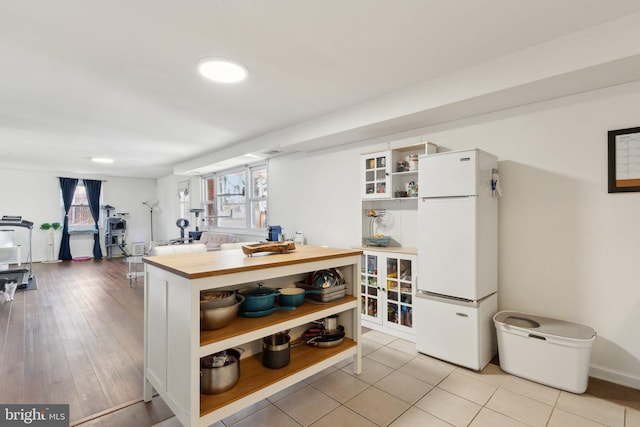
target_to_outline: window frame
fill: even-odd
[[[202,201],[204,226],[206,230],[221,230],[232,232],[263,232],[267,230],[268,176],[268,162],[260,162],[252,164],[222,170],[214,173],[201,176]],[[243,204],[244,210],[244,227],[237,227],[221,226],[220,221],[223,216],[221,217],[217,197],[223,197],[223,194],[216,193],[220,185],[219,179],[227,175],[240,174],[241,172],[244,176],[244,193],[240,196],[244,198]],[[263,193],[259,195],[255,195],[254,181],[255,172],[263,171],[266,178],[266,182],[263,189]],[[264,207],[262,218],[262,227],[255,223],[256,213],[255,206],[262,203]],[[213,200],[209,199],[209,185],[210,179],[213,186]],[[211,211],[214,215],[209,215]]]
[[[78,203],[74,203],[76,198],[76,192],[82,187],[86,198],[86,188],[82,180],[79,180],[74,191],[73,201],[71,205],[67,216],[68,220],[68,228],[69,232],[94,232],[98,231],[94,220],[91,214],[88,199],[86,204]],[[78,215],[74,215],[76,208],[86,209],[91,222],[89,223],[72,223],[70,218],[74,218]],[[64,209],[64,205],[62,201],[62,192],[61,195],[61,205],[64,217],[65,214]],[[103,213],[100,213],[100,217],[97,222],[99,225]],[[100,203],[102,206],[102,191],[100,197]]]

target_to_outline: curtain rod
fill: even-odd
[[[55,178],[72,178],[80,180],[88,179],[90,178],[82,178],[66,177],[62,177],[59,176]],[[106,180],[96,180],[94,181],[109,182]]]

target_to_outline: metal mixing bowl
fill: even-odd
[[[228,325],[237,315],[239,307],[245,300],[244,296],[235,293],[235,304],[229,306],[205,309],[200,311],[200,324],[201,330],[213,330],[222,328]]]
[[[235,304],[236,300],[234,291],[205,291],[201,293],[200,302],[200,310],[229,306]]]

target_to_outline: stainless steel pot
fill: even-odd
[[[289,332],[281,332],[264,338],[262,346],[263,347],[262,358],[262,362],[265,367],[273,369],[281,368],[287,366],[290,362],[290,350],[291,346]]]
[[[319,321],[314,322],[321,325],[322,325],[325,331],[329,332],[336,331],[338,328],[339,315],[335,315],[329,316]]]
[[[216,394],[224,392],[234,387],[238,382],[240,375],[240,357],[243,349],[227,349],[227,350],[204,357],[200,359],[201,367],[200,371],[201,379],[201,393],[206,394]]]

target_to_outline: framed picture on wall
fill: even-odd
[[[608,193],[627,192],[636,192],[640,191],[640,127],[631,128],[608,131]]]

